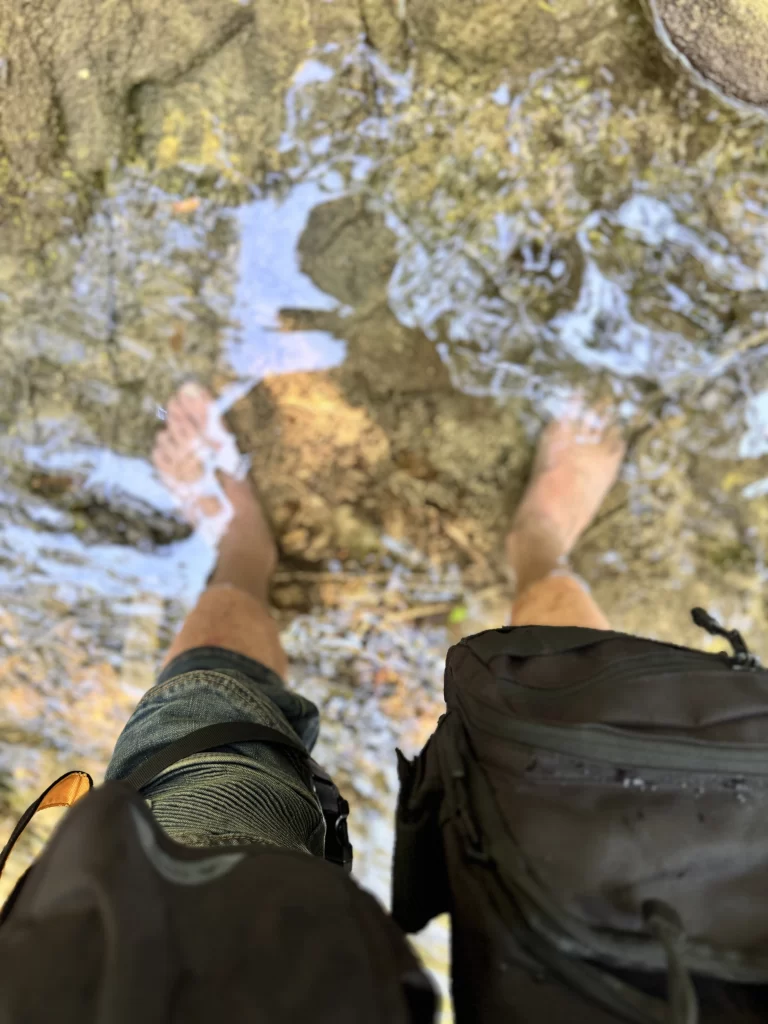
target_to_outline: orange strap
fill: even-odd
[[[27,809],[17,823],[8,841],[0,853],[0,876],[14,847],[14,846],[32,819],[39,810],[55,807],[70,807],[90,791],[93,785],[91,777],[85,772],[77,770],[66,773],[49,786]]]
[[[80,771],[73,771],[59,779],[46,793],[37,809],[41,810],[56,807],[70,807],[89,792],[92,786],[92,780],[87,773]]]

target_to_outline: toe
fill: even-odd
[[[178,480],[184,483],[192,483],[204,476],[205,472],[204,467],[195,453],[187,452],[177,460],[175,474]]]
[[[205,471],[197,452],[191,448],[180,447],[177,441],[165,431],[157,438],[152,454],[152,462],[165,479],[166,483],[172,487],[174,483],[188,484],[199,480]]]
[[[579,438],[587,443],[598,443],[602,437],[609,421],[606,410],[600,406],[583,406],[579,417],[578,428]]]
[[[156,444],[152,454],[152,462],[159,472],[165,476],[171,476],[174,465],[173,459],[169,451],[158,444]]]
[[[212,517],[218,515],[222,510],[222,504],[220,499],[214,495],[205,495],[196,502],[196,507],[200,515],[204,517]]]
[[[171,448],[175,445],[172,437],[168,428],[166,427],[158,432],[155,439],[155,447]]]
[[[179,391],[177,397],[179,404],[188,418],[195,426],[198,432],[204,431],[207,425],[209,414],[213,399],[209,392],[193,381],[184,385]]]
[[[163,455],[167,459],[172,459],[177,447],[168,430],[164,430],[157,435],[153,449],[153,458],[159,455]]]
[[[184,405],[177,394],[169,401],[167,409],[167,432],[175,442],[187,445],[200,433],[194,421],[190,418]]]

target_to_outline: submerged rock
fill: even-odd
[[[768,63],[765,58],[768,47],[768,3],[764,0],[647,0],[648,8],[658,35],[668,54],[691,73],[698,84],[709,89],[725,101],[737,107],[765,112],[768,107]]]
[[[0,6],[0,222],[4,251],[35,250],[56,234],[82,230],[95,201],[122,163],[144,159],[154,167],[180,169],[183,182],[196,172],[239,184],[256,176],[269,161],[266,151],[278,141],[282,117],[282,94],[296,65],[311,43],[305,0],[273,5],[267,0],[175,0],[163,5],[154,0],[139,0],[131,4],[46,0],[35,6],[12,0]]]

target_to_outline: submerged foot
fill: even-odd
[[[531,479],[515,515],[506,543],[507,558],[518,581],[549,572],[565,559],[594,518],[617,477],[626,449],[619,430],[608,416],[598,410],[579,405],[573,407],[564,417],[550,424],[540,438]]]
[[[242,457],[238,451],[234,437],[227,429],[209,392],[195,383],[187,383],[168,402],[166,425],[158,434],[152,455],[152,461],[160,477],[175,499],[184,518],[214,545],[218,545],[227,532],[243,522],[261,535],[260,540],[265,543],[264,536],[274,546],[261,505],[245,475]]]

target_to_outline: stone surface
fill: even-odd
[[[768,70],[765,55],[768,44],[768,4],[763,0],[650,0],[653,13],[663,27],[662,35],[673,54],[678,55],[722,96],[766,109],[768,105]]]
[[[768,191],[768,128],[742,118],[665,63],[650,24],[631,0],[571,5],[484,2],[173,3],[161,12],[146,5],[44,6],[36,22],[7,18],[15,3],[2,7],[0,89],[0,813],[5,826],[51,777],[78,763],[102,769],[112,741],[211,567],[152,476],[147,458],[168,397],[186,378],[201,380],[217,393],[272,517],[282,559],[274,596],[294,667],[292,681],[320,702],[327,724],[321,754],[353,791],[363,874],[384,889],[394,778],[388,753],[399,741],[419,745],[440,710],[440,662],[460,619],[470,632],[503,621],[510,597],[499,552],[511,509],[525,483],[538,431],[575,390],[612,402],[631,442],[623,477],[573,559],[617,627],[677,641],[709,643],[689,622],[690,605],[699,603],[744,632],[766,656],[764,593],[768,521]],[[148,37],[168,37],[168,50],[156,57]]]

